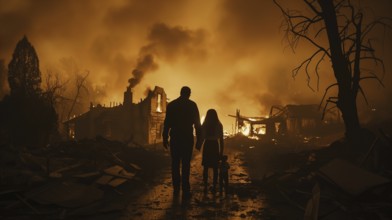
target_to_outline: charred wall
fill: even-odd
[[[103,107],[100,105],[94,106],[87,112],[82,115],[67,121],[66,124],[69,129],[70,138],[74,138],[78,140],[95,138],[97,136],[102,136],[111,140],[116,140],[124,142],[133,142],[141,144],[150,144],[162,142],[162,135],[163,123],[166,111],[167,97],[163,88],[155,87],[154,90],[149,92],[146,98],[137,104],[128,102],[118,106],[112,107]],[[127,91],[124,96],[129,96],[130,91]]]

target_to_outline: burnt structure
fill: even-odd
[[[100,136],[112,140],[116,140],[124,142],[135,142],[139,144],[152,144],[162,142],[162,132],[167,103],[167,97],[163,88],[156,86],[153,90],[148,92],[147,97],[136,104],[132,102],[133,96],[132,90],[129,86],[124,93],[124,99],[123,103],[116,106],[112,106],[106,107],[99,104],[95,106],[90,103],[90,111],[69,120],[64,123],[68,132],[69,138],[78,140],[94,138]]]
[[[288,105],[284,107],[279,106],[275,106],[271,107],[269,118],[267,120],[273,123],[279,123],[276,130],[280,133],[285,133],[295,135],[300,134],[309,133],[322,126],[322,114],[319,110],[318,105]]]
[[[236,115],[228,115],[236,118],[236,128],[244,134],[248,136],[259,135],[273,137],[277,135],[284,135],[291,136],[316,133],[321,129],[332,123],[339,123],[340,114],[331,111],[325,112],[319,111],[319,105],[311,104],[309,105],[296,105],[276,106],[272,106],[269,115],[265,117],[249,117],[241,116],[239,110],[237,110]]]

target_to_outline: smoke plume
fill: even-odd
[[[132,72],[133,77],[128,80],[130,88],[134,88],[137,84],[139,84],[143,77],[146,72],[152,71],[158,68],[158,63],[157,65],[154,61],[154,58],[152,54],[147,54],[138,61],[137,66]]]
[[[141,48],[139,53],[139,57],[135,68],[132,72],[132,77],[128,80],[130,88],[133,88],[140,83],[146,73],[154,71],[158,69],[158,65],[155,61],[156,57],[168,62],[174,62],[181,57],[186,57],[192,59],[196,59],[204,57],[206,53],[204,45],[205,34],[203,30],[189,30],[180,26],[171,27],[164,23],[158,23],[153,25],[147,38],[149,43]]]

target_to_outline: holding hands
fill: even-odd
[[[168,147],[170,147],[169,141],[166,139],[164,139],[163,142],[163,146],[167,151]]]

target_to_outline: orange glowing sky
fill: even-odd
[[[90,71],[89,82],[92,88],[100,88],[104,93],[94,100],[108,105],[110,101],[122,102],[122,96],[140,56],[145,53],[153,53],[157,67],[145,74],[140,84],[134,88],[134,103],[143,98],[147,88],[152,88],[156,85],[163,87],[171,100],[177,98],[181,87],[186,85],[192,88],[192,99],[198,103],[201,116],[210,108],[215,108],[224,124],[226,130],[231,131],[234,120],[226,115],[233,114],[238,107],[244,115],[267,115],[272,104],[303,104],[318,103],[326,86],[330,84],[332,75],[329,70],[322,70],[320,91],[313,92],[306,86],[305,73],[292,80],[291,69],[313,50],[307,44],[299,45],[295,54],[286,48],[282,38],[283,34],[279,29],[282,19],[281,13],[271,0],[192,0],[114,0],[110,1],[84,0],[53,1],[49,0],[0,0],[0,58],[8,65],[16,42],[26,35],[34,46],[40,59],[40,66],[43,76],[49,71],[59,73],[64,80],[71,79],[75,72]],[[389,114],[392,108],[385,103],[391,103],[392,76],[388,73],[385,79],[387,89],[371,83],[370,87],[371,106],[362,108],[365,112],[373,107],[386,106],[384,113]],[[372,6],[373,10],[370,16],[388,15],[392,10],[392,2],[388,0],[378,0],[362,7]],[[387,73],[391,71],[391,34],[381,52],[387,64]],[[295,1],[281,0],[288,7],[297,6],[301,8],[300,0]],[[85,100],[86,111],[90,100]],[[2,93],[6,86],[2,83]],[[315,79],[310,83],[315,86]]]

